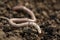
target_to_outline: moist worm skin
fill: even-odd
[[[9,21],[8,21],[13,27],[21,27],[21,26],[33,25],[38,30],[38,33],[41,33],[41,30],[40,27],[35,23],[36,19],[34,13],[30,10],[29,9],[23,6],[15,6],[15,7],[13,7],[13,10],[17,10],[20,9],[26,11],[31,16],[32,19],[29,19],[29,18],[11,18],[11,19],[9,19],[5,17],[0,17]],[[21,22],[21,21],[25,23],[16,24],[16,22]],[[25,21],[25,22],[24,22]]]
[[[24,11],[28,13],[31,17],[33,21],[37,21],[36,20],[34,13],[29,9],[24,6],[17,6],[13,7],[13,10],[18,10],[19,9]],[[30,19],[29,18],[29,20],[30,20]]]
[[[20,18],[22,19],[17,18],[13,18],[9,20],[9,22],[12,26],[17,27],[28,25],[30,21],[32,22],[34,21],[31,21],[31,18],[30,20],[27,18]],[[17,24],[15,23],[18,22],[23,22],[23,23]],[[24,21],[25,21],[26,22],[24,22]]]
[[[0,18],[4,19],[8,21],[9,21],[9,18],[8,18],[1,16],[0,17]]]
[[[32,22],[26,22],[18,24],[14,23],[11,19],[10,22],[10,24],[15,27],[19,27],[23,26],[32,25],[38,30],[38,33],[41,33],[41,29],[40,28],[36,23]]]
[[[20,18],[16,19],[15,18],[9,19],[5,17],[0,17],[0,18],[8,20],[8,21],[11,25],[15,27],[19,27],[29,25],[33,25],[38,31],[38,33],[41,33],[41,29],[40,28],[36,23],[32,22],[26,22],[19,24],[14,23],[13,21],[27,21],[26,18],[24,18],[18,19]]]
[[[9,20],[16,22],[20,22],[23,21],[21,22],[25,21],[30,22],[34,22],[34,20],[26,18],[13,18]]]

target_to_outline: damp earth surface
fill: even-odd
[[[8,19],[13,18],[27,18],[25,17],[30,18],[30,15],[29,15],[25,12],[19,10],[15,11],[12,10],[13,7],[17,5],[22,5],[26,7],[32,11],[33,11],[35,16],[37,20],[37,22],[36,22],[40,27],[42,31],[42,32],[40,35],[35,28],[30,25],[28,25],[23,27],[17,28],[11,26],[8,21],[4,19],[0,19],[0,40],[60,40],[60,0],[0,0],[0,16],[10,18]]]

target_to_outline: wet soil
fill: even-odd
[[[40,27],[42,31],[42,32],[43,33],[39,34],[36,29],[29,25],[23,27],[17,28],[13,27],[9,24],[7,20],[3,19],[0,19],[0,40],[60,40],[60,0],[0,0],[0,16],[6,17],[10,19],[11,18],[24,18],[25,17],[30,18],[30,16],[26,13],[19,10],[17,11],[13,11],[12,8],[17,5],[23,5],[32,11],[33,11],[35,16],[36,16],[37,20],[37,22],[36,22]]]

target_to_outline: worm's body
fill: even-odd
[[[23,26],[32,25],[38,30],[38,33],[41,33],[41,29],[40,28],[36,23],[32,22],[26,22],[18,24],[14,23],[11,19],[10,22],[10,24],[15,27],[19,27]]]
[[[36,19],[34,13],[30,10],[24,6],[15,6],[15,7],[13,7],[13,10],[17,10],[19,9],[24,11],[27,12],[31,16],[32,20],[31,21],[34,21],[35,23]],[[30,19],[29,20],[30,20]]]
[[[16,10],[21,9],[25,11],[30,15],[32,19],[26,18],[13,18],[9,19],[4,17],[0,17],[6,19],[7,19],[10,24],[14,27],[19,27],[29,25],[33,25],[38,31],[38,33],[41,33],[41,30],[39,26],[35,23],[36,19],[32,11],[27,8],[23,6],[17,6],[13,7],[13,10]],[[16,22],[24,22],[22,23],[16,24]]]

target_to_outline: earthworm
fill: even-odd
[[[10,24],[14,27],[19,27],[29,25],[33,25],[38,31],[38,33],[41,33],[41,30],[39,26],[35,23],[36,19],[34,13],[30,10],[24,6],[17,6],[13,7],[13,10],[17,10],[20,9],[25,11],[30,15],[32,19],[26,18],[13,18],[9,19],[4,17],[0,17],[6,19],[7,19]],[[14,22],[25,22],[23,23],[17,24]]]
[[[25,11],[30,15],[32,19],[26,18],[20,18],[22,19],[16,18],[10,19],[10,24],[17,27],[29,25],[33,25],[38,31],[40,34],[41,32],[41,30],[39,26],[35,23],[36,19],[34,13],[30,10],[24,6],[16,6],[12,8],[14,9],[12,10],[18,10],[19,9]],[[18,21],[22,22],[20,21],[26,21],[26,22],[18,24],[14,23],[16,22],[20,22]]]
[[[30,10],[24,6],[15,6],[15,7],[13,7],[13,10],[17,10],[20,9],[20,10],[26,11],[31,16],[32,19],[31,21],[34,21],[35,23],[36,19],[34,13]],[[30,20],[30,19],[29,20]]]
[[[36,23],[32,22],[26,22],[18,24],[14,23],[11,19],[10,22],[10,24],[15,27],[19,27],[29,25],[33,25],[38,31],[38,33],[41,33],[41,29],[40,28]]]
[[[17,24],[12,21],[19,21],[17,22],[22,21],[28,21],[24,19],[26,18],[17,19],[19,20],[14,20],[14,18],[9,19],[5,17],[1,17],[0,15],[0,18],[7,20],[8,20],[8,21],[11,25],[15,27],[19,27],[29,25],[33,25],[38,31],[38,33],[41,33],[41,29],[40,28],[36,23],[32,22],[26,22],[18,24]]]
[[[8,18],[1,16],[0,17],[0,18],[4,19],[8,21],[9,21],[9,18]]]

